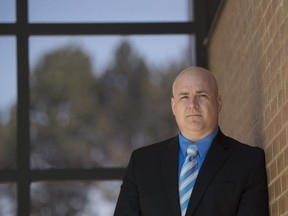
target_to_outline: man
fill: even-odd
[[[209,216],[269,216],[266,170],[264,152],[259,148],[246,145],[224,135],[218,126],[218,115],[221,109],[221,99],[218,93],[218,87],[215,78],[208,70],[198,67],[190,67],[181,72],[176,78],[173,84],[171,104],[173,113],[180,131],[176,137],[148,146],[135,150],[132,154],[123,182],[115,211],[114,216]]]

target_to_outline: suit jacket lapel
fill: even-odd
[[[230,154],[228,145],[226,145],[224,136],[220,130],[219,132],[212,144],[207,154],[200,171],[199,172],[197,179],[195,183],[186,214],[187,215],[193,215],[193,214],[195,210],[206,190],[211,181],[214,177],[217,172],[221,167],[229,155]]]
[[[174,215],[179,216],[180,216],[180,206],[179,202],[178,183],[178,155],[179,150],[178,137],[173,138],[167,145],[167,148],[164,149],[161,156],[161,162],[163,178],[164,184],[166,188],[170,202],[173,208],[174,214]]]

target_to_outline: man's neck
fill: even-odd
[[[181,130],[181,133],[182,135],[193,143],[195,143],[203,139],[211,134],[216,130],[217,130],[218,127],[214,128],[213,130],[205,132],[206,133],[199,132],[195,132],[195,131],[187,133],[188,132],[184,133]]]

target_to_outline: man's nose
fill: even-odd
[[[198,109],[199,107],[199,102],[198,97],[194,96],[196,97],[191,97],[189,101],[188,99],[188,104],[189,108]]]

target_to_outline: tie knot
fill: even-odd
[[[197,154],[197,146],[195,145],[189,145],[189,147],[187,149],[187,156],[190,156],[195,157]]]

